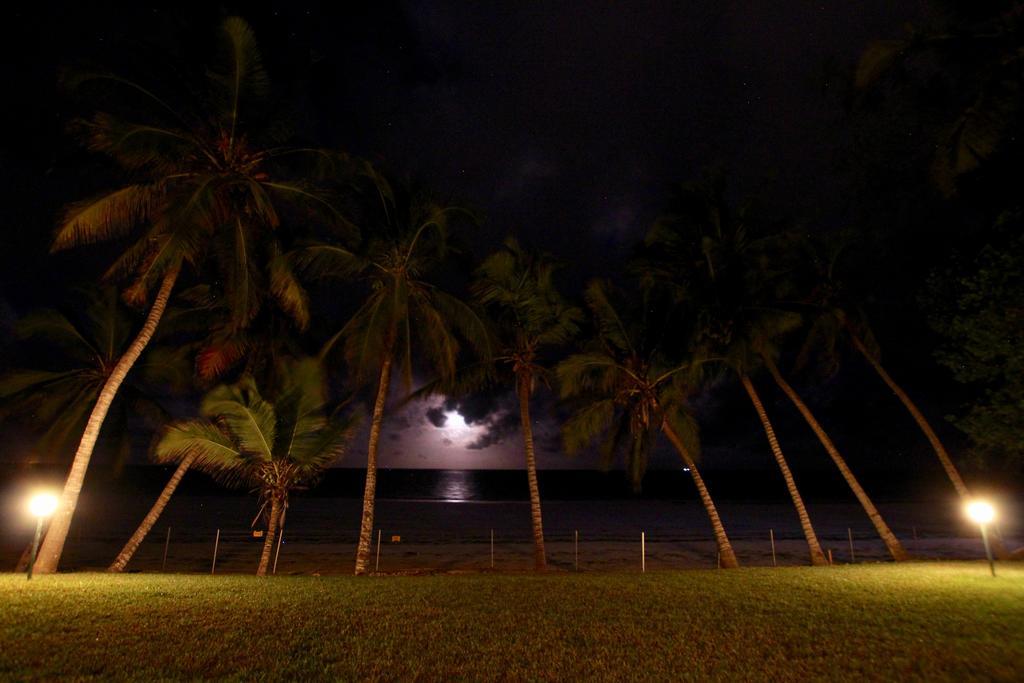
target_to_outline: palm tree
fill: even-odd
[[[340,342],[348,368],[359,383],[371,382],[371,369],[377,377],[367,451],[367,469],[355,570],[357,576],[368,573],[373,524],[379,439],[394,366],[398,366],[406,390],[411,389],[414,355],[419,353],[434,374],[442,378],[454,377],[463,340],[486,358],[490,356],[487,330],[483,322],[469,306],[426,279],[431,270],[442,263],[450,251],[447,239],[452,218],[461,211],[394,187],[383,175],[368,167],[366,175],[374,201],[368,205],[363,227],[366,234],[373,236],[358,254],[343,247],[327,243],[312,244],[298,253],[297,259],[310,277],[343,276],[365,284],[370,292],[349,320],[321,349],[321,359],[329,356]]]
[[[501,349],[495,359],[503,367],[510,368],[519,404],[529,487],[536,570],[546,570],[543,527],[530,408],[530,400],[538,379],[547,382],[548,371],[541,363],[540,356],[545,350],[565,344],[578,332],[582,312],[565,301],[556,288],[553,279],[555,264],[549,256],[532,254],[523,249],[513,237],[507,237],[502,249],[488,257],[477,270],[477,278],[472,286],[474,297],[491,311],[493,319],[498,323]]]
[[[774,458],[780,470],[794,506],[809,549],[812,565],[823,566],[828,564],[820,545],[805,506],[763,403],[749,375],[765,357],[771,356],[763,349],[770,339],[797,326],[800,322],[783,318],[776,321],[771,321],[769,329],[754,329],[752,335],[746,339],[735,339],[727,352],[729,366],[735,371],[759,418]]]
[[[97,242],[130,237],[134,239],[109,268],[106,278],[131,282],[123,294],[126,301],[141,308],[155,289],[143,326],[111,370],[90,415],[35,567],[38,572],[56,572],[93,449],[113,398],[157,328],[183,267],[189,265],[205,274],[214,271],[230,304],[232,326],[243,330],[255,318],[265,299],[272,299],[301,324],[308,319],[303,293],[279,242],[281,200],[318,208],[338,217],[323,196],[305,184],[287,180],[286,162],[309,154],[321,160],[327,156],[317,151],[282,147],[282,129],[268,115],[269,86],[251,28],[241,19],[231,16],[221,24],[219,59],[209,66],[206,84],[185,91],[199,94],[187,108],[177,109],[151,89],[114,75],[88,75],[79,85],[110,89],[120,100],[116,111],[100,111],[78,125],[89,148],[113,160],[131,179],[131,183],[70,207],[61,222],[52,247],[54,251]]]
[[[798,324],[798,317],[780,311],[772,305],[777,293],[779,264],[772,258],[781,251],[777,245],[786,239],[750,202],[735,212],[726,200],[724,178],[718,175],[699,183],[683,186],[647,236],[648,260],[661,266],[651,268],[651,279],[668,283],[671,292],[690,309],[697,322],[697,346],[704,348],[704,354],[721,357],[736,374],[758,416],[797,513],[808,546],[812,565],[827,564],[805,506],[762,400],[749,375],[757,370],[772,341]]]
[[[739,565],[713,501],[695,462],[699,450],[698,425],[687,407],[688,379],[692,379],[698,363],[668,363],[652,341],[652,327],[644,321],[629,327],[609,299],[606,286],[596,282],[589,284],[585,297],[594,318],[597,335],[586,351],[571,355],[556,366],[561,396],[583,404],[564,425],[563,433],[567,450],[574,452],[601,438],[601,453],[609,464],[621,451],[625,454],[629,473],[636,486],[642,479],[650,452],[659,432],[666,436],[691,474],[712,526],[722,567],[735,568]]]
[[[307,320],[300,324],[287,312],[278,307],[265,307],[247,328],[235,329],[230,325],[230,305],[214,290],[205,286],[196,286],[189,291],[190,300],[204,309],[211,322],[204,331],[204,338],[196,344],[195,361],[195,377],[200,385],[207,388],[218,383],[227,383],[245,374],[251,376],[261,385],[277,386],[281,381],[277,374],[284,366],[282,360],[308,355],[307,340],[302,333],[307,328]],[[297,256],[297,252],[291,251],[285,257],[291,260]],[[306,300],[305,290],[299,293]]]
[[[251,486],[260,493],[265,508],[269,506],[267,531],[257,571],[258,576],[266,575],[274,542],[289,504],[289,492],[311,483],[346,451],[355,425],[353,418],[341,419],[323,414],[326,400],[324,379],[318,362],[311,358],[290,363],[281,375],[287,379],[272,401],[263,398],[251,377],[244,377],[236,384],[217,387],[204,397],[201,408],[203,418],[176,422],[168,427],[155,449],[156,460],[167,463],[177,463],[178,467],[153,507],[111,566],[110,571],[122,571],[163,510],[186,470],[192,467],[202,470],[229,484]]]
[[[761,356],[764,366],[777,384],[794,405],[815,434],[860,503],[895,561],[904,561],[909,559],[909,555],[883,518],[828,435],[799,395],[783,377],[771,355],[765,353]]]
[[[84,428],[87,416],[111,370],[129,342],[136,317],[119,299],[116,287],[79,291],[66,310],[48,309],[34,311],[16,325],[20,363],[0,378],[0,396],[6,413],[16,420],[27,422],[36,430],[42,430],[37,450],[64,458],[71,439]],[[191,310],[173,309],[166,314],[176,323],[161,329],[163,333],[173,329],[174,334],[159,334],[140,361],[139,370],[128,382],[112,404],[108,421],[113,421],[115,428],[108,433],[115,466],[121,467],[132,446],[127,422],[131,416],[140,414],[160,424],[167,417],[159,399],[166,393],[187,389],[191,376],[187,344],[183,343],[181,322],[190,319]]]
[[[853,302],[837,271],[844,244],[837,242],[824,246],[807,243],[808,257],[804,260],[814,268],[814,282],[801,303],[810,308],[812,317],[807,340],[801,353],[805,358],[815,347],[824,354],[828,362],[834,367],[838,364],[838,343],[845,338],[868,363],[908,411],[926,437],[959,496],[966,502],[971,499],[970,491],[942,443],[926,418],[906,392],[889,374],[881,364],[879,347],[872,330],[862,309]]]
[[[744,387],[755,406],[777,459],[782,456],[762,402],[749,378],[743,374],[742,368],[755,364],[765,368],[778,386],[794,405],[814,433],[865,511],[895,561],[910,559],[907,553],[882,517],[829,436],[799,395],[785,379],[777,365],[778,350],[775,341],[800,325],[800,318],[794,314],[783,311],[778,302],[778,287],[771,282],[779,278],[765,267],[765,261],[756,255],[746,267],[748,271],[752,268],[760,271],[746,274],[743,280],[748,291],[740,294],[750,303],[733,308],[737,315],[730,323],[734,329],[744,333],[734,338],[735,346],[732,356]],[[780,245],[748,243],[736,239],[733,243],[742,250],[749,249],[753,252],[767,248],[778,250]],[[783,461],[779,462],[788,486],[792,477]],[[773,292],[775,300],[759,295],[759,290]],[[797,506],[802,522],[805,514],[801,501]],[[786,239],[780,246],[791,250],[792,244]],[[811,529],[808,518],[805,534]],[[789,288],[792,283],[786,282],[783,287]],[[795,491],[795,482],[791,490],[791,496]],[[812,561],[816,555],[812,546]]]

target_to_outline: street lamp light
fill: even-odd
[[[991,550],[987,532],[987,525],[995,519],[995,509],[991,504],[985,501],[976,500],[967,504],[966,509],[967,516],[973,521],[979,525],[984,545],[992,576],[996,576],[993,557]]]
[[[56,509],[58,504],[58,499],[54,494],[44,492],[35,494],[29,501],[29,510],[32,515],[36,517],[37,522],[31,554],[27,570],[27,580],[31,579],[41,537],[43,523],[45,519],[52,515]]]

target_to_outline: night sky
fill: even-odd
[[[97,62],[114,67],[153,52],[153,45],[188,44],[189,36],[210,36],[224,13],[238,12],[252,24],[273,77],[291,89],[303,135],[378,162],[485,216],[481,229],[464,243],[477,256],[487,254],[512,230],[528,245],[552,252],[565,261],[564,286],[574,296],[586,278],[618,269],[662,206],[671,184],[698,178],[705,169],[724,168],[737,198],[767,189],[780,210],[800,217],[810,229],[828,229],[844,220],[837,157],[845,135],[830,73],[853,64],[871,39],[901,36],[903,23],[921,18],[920,1],[817,2],[700,2],[564,3],[373,2],[352,10],[310,3],[162,9],[38,4],[6,15],[2,67],[7,92],[2,150],[4,206],[0,317],[6,342],[12,320],[34,306],[54,304],[71,283],[102,273],[101,256],[87,250],[50,258],[45,253],[60,207],[91,192],[90,160],[63,131],[73,108],[56,85],[59,66]],[[459,403],[438,399],[400,409],[385,426],[382,467],[522,467],[512,396],[496,395]],[[751,408],[727,390],[702,404],[707,452],[718,467],[766,467],[770,456]],[[811,397],[842,440],[870,410],[891,415],[896,409],[875,377],[842,376]],[[540,467],[593,467],[593,456],[570,460],[560,453],[550,398],[537,402]],[[881,450],[897,452],[920,439],[910,421]],[[909,370],[927,407],[931,364],[926,360]],[[798,417],[781,415],[779,433],[791,432]],[[790,444],[815,446],[798,426]],[[868,443],[850,443],[848,451],[870,457]],[[891,337],[888,352],[903,359],[898,335]]]

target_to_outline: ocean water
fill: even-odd
[[[381,471],[374,524],[380,538],[381,571],[442,571],[490,569],[521,570],[532,566],[530,514],[523,472],[435,471]],[[550,565],[565,570],[620,570],[640,567],[642,533],[647,569],[715,566],[717,556],[707,516],[684,472],[665,472],[641,495],[635,495],[620,473],[542,472],[541,477],[545,537]],[[263,528],[257,495],[244,491],[226,492],[198,475],[189,476],[129,566],[135,571],[211,571],[216,538],[218,572],[252,572],[263,542],[252,533]],[[345,573],[351,571],[360,520],[363,472],[355,470],[334,471],[321,487],[292,496],[279,557],[279,573]],[[85,486],[62,563],[68,569],[101,569],[109,563],[153,503],[168,473],[161,468],[148,468],[114,477],[97,476]],[[793,507],[783,492],[766,492],[763,477],[730,485],[708,478],[711,490],[722,489],[716,506],[743,565],[806,564],[807,550]],[[978,530],[963,519],[952,491],[944,495],[908,497],[880,496],[875,500],[882,514],[909,551],[922,558],[978,558],[982,553]],[[832,551],[835,562],[887,560],[886,551],[864,512],[848,492],[841,496],[822,483],[807,486],[807,506],[823,548]],[[0,491],[0,507],[4,514],[0,544],[0,568],[13,569],[31,536],[33,525],[19,509],[28,490],[42,479],[59,480],[59,471],[7,477]],[[1018,522],[1021,499],[1011,495],[1002,500],[1000,532],[1014,548],[1024,537]]]

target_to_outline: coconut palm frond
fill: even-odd
[[[589,283],[584,294],[585,301],[592,312],[599,332],[598,337],[618,351],[631,354],[636,352],[628,330],[626,326],[608,297],[608,288],[606,284],[596,280]]]
[[[355,277],[366,269],[367,263],[354,252],[340,245],[319,243],[313,244],[301,245],[290,251],[286,257],[303,277],[310,279],[318,279],[327,277],[348,278]]]
[[[283,180],[262,181],[261,185],[292,204],[305,208],[314,214],[326,218],[329,223],[346,242],[354,243],[359,239],[360,233],[358,226],[354,224],[336,204],[333,197],[328,193],[314,187],[308,186],[298,182],[291,182]]]
[[[631,435],[626,466],[628,476],[634,492],[639,492],[644,478],[657,432],[654,426],[639,430]]]
[[[103,345],[88,332],[80,328],[61,312],[51,309],[44,309],[29,314],[16,323],[15,332],[20,341],[32,341],[44,344],[50,348],[56,348],[80,361],[88,362],[98,357],[110,357],[104,352]]]
[[[344,354],[349,370],[356,377],[364,380],[373,374],[375,369],[379,368],[383,352],[387,349],[393,314],[394,297],[386,289],[378,289],[363,304],[341,330],[337,333],[325,344],[320,353],[321,357],[330,352],[334,345],[341,339],[344,343]]]
[[[153,122],[143,123],[127,121],[107,112],[97,112],[89,119],[78,123],[77,127],[87,146],[93,151],[104,154],[116,160],[119,165],[131,171],[145,170],[156,173],[169,180],[187,177],[188,173],[182,169],[181,160],[198,153],[198,141],[183,130]]]
[[[229,433],[242,452],[252,457],[268,461],[273,460],[273,448],[276,432],[276,418],[273,405],[261,397],[255,387],[244,382],[234,388],[237,398],[233,399],[223,398],[215,391],[204,400],[202,409],[205,414],[216,415],[218,421]]]
[[[298,280],[287,258],[278,251],[272,257],[269,263],[270,280],[269,285],[270,292],[280,308],[294,320],[299,329],[303,331],[308,328],[310,317],[308,295],[305,289]]]
[[[566,449],[569,453],[575,453],[588,447],[604,433],[612,422],[615,410],[614,400],[610,399],[602,399],[590,403],[577,411],[566,420],[562,428],[563,441]]]
[[[633,436],[630,429],[629,415],[623,411],[616,411],[611,422],[607,424],[602,437],[598,445],[601,467],[606,470],[610,469],[617,461],[621,453],[628,452],[633,440]]]
[[[433,306],[453,332],[473,348],[478,357],[485,360],[490,359],[493,354],[492,336],[485,320],[473,307],[455,297],[440,290],[435,289],[430,292]]]
[[[665,412],[664,417],[681,441],[690,458],[699,463],[701,453],[701,443],[699,426],[696,419],[691,412],[680,408],[681,403],[673,402]]]
[[[198,469],[209,472],[235,468],[242,457],[242,452],[228,434],[211,421],[199,419],[176,422],[165,429],[154,449],[154,459],[161,463],[179,462],[187,457],[196,457],[194,466]]]
[[[58,251],[76,246],[110,240],[126,236],[154,215],[163,199],[163,188],[158,184],[138,184],[124,187],[96,198],[73,204],[66,212],[57,231],[51,250]]]
[[[599,352],[575,353],[556,365],[555,372],[562,398],[570,398],[592,390],[608,391],[614,388],[624,370],[617,360]]]
[[[242,110],[254,100],[259,100],[269,95],[270,85],[255,38],[254,33],[248,23],[239,17],[226,17],[221,26],[222,40],[219,44],[219,51],[207,74],[212,86],[212,96],[218,104],[222,119],[221,124],[228,137],[228,144],[233,146],[237,141],[241,121],[247,116]]]
[[[69,382],[81,383],[90,381],[79,369],[63,371],[23,370],[10,371],[0,377],[0,400],[7,401],[18,397],[27,392],[37,392],[50,390],[57,384]]]
[[[432,303],[436,303],[436,299],[430,300],[421,295],[414,297],[413,313],[422,323],[417,331],[417,345],[441,377],[452,377],[457,369],[460,346],[459,339],[445,317]],[[411,382],[411,355],[414,343],[411,324],[403,326],[401,356],[407,388]]]
[[[195,363],[197,377],[203,382],[210,382],[222,377],[238,365],[240,361],[244,359],[251,347],[251,343],[246,335],[239,333],[226,336],[222,335],[212,338],[197,353]]]

